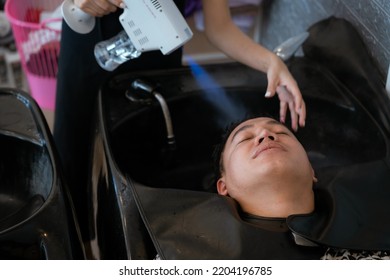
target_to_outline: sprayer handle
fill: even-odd
[[[92,16],[86,13],[79,8],[75,5],[73,0],[65,0],[62,5],[62,15],[65,21],[72,30],[78,33],[82,34],[86,34],[92,31],[95,25],[95,17]]]

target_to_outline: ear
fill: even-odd
[[[312,172],[313,182],[316,183],[318,182],[318,180],[315,175],[314,169],[312,169]]]
[[[218,194],[226,196],[228,195],[228,190],[227,192],[226,184],[223,178],[220,178],[217,182],[217,190]]]

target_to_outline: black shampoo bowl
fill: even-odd
[[[93,165],[90,194],[94,216],[90,234],[98,248],[96,258],[132,259],[153,258],[156,252],[139,216],[130,188],[132,184],[140,184],[155,188],[170,188],[214,192],[211,182],[212,177],[211,156],[214,145],[218,143],[221,134],[228,124],[254,114],[264,112],[278,118],[279,103],[276,97],[270,100],[265,99],[266,76],[245,66],[234,64],[200,66],[195,64],[179,70],[130,73],[112,78],[102,87],[98,100]],[[307,150],[314,169],[334,168],[389,158],[390,106],[381,84],[366,80],[375,73],[366,62],[365,66],[369,73],[351,71],[360,60],[353,56],[341,66],[337,56],[322,61],[316,58],[323,56],[312,53],[308,56],[290,59],[288,66],[299,84],[306,103],[308,114],[305,128],[298,131],[297,136]],[[147,106],[130,102],[125,95],[125,91],[132,91],[130,84],[139,77],[157,86],[158,91],[164,96],[170,110],[176,142],[174,149],[167,144],[165,124],[160,105],[156,101]],[[311,38],[310,45],[305,46],[307,52],[315,50],[315,43],[321,39]],[[344,53],[338,55],[351,57]],[[344,71],[350,71],[347,76]]]
[[[16,90],[2,89],[0,93],[0,193],[0,259],[66,259],[83,258],[82,248],[77,232],[77,224],[73,216],[72,207],[65,191],[57,161],[53,149],[48,127],[41,112],[29,95]]]
[[[120,171],[140,183],[154,187],[183,188],[214,191],[214,186],[210,186],[212,148],[217,144],[224,129],[230,123],[259,112],[265,112],[277,118],[279,105],[277,98],[266,100],[263,96],[266,89],[265,81],[258,77],[249,70],[237,65],[228,65],[229,71],[210,66],[204,69],[213,73],[222,73],[229,77],[229,73],[247,73],[248,77],[237,77],[237,81],[244,80],[245,86],[233,85],[220,88],[210,88],[190,90],[184,89],[180,92],[175,93],[175,88],[166,81],[174,77],[175,81],[186,80],[177,73],[156,75],[152,80],[161,86],[166,98],[171,115],[176,142],[176,148],[167,144],[164,119],[158,102],[147,108],[130,109],[118,122],[112,124],[109,136],[112,155]],[[387,152],[385,136],[380,127],[348,91],[339,84],[331,75],[304,60],[298,60],[291,64],[292,70],[301,72],[295,76],[301,78],[302,89],[308,109],[308,119],[305,129],[300,129],[297,135],[307,150],[314,168],[343,165],[381,159]],[[198,79],[192,70],[181,70],[181,75],[188,78]],[[219,80],[215,77],[219,85],[224,85],[226,77]],[[132,107],[128,100],[123,99],[122,103]],[[129,76],[125,81],[132,80]]]

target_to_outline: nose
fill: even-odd
[[[263,141],[267,139],[267,140],[274,141],[276,140],[276,134],[266,129],[264,129],[260,134],[258,138],[258,142],[259,144],[263,142]]]

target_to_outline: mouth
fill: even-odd
[[[261,145],[260,146],[260,147],[256,149],[252,156],[252,159],[254,159],[258,157],[260,155],[266,152],[268,152],[274,150],[284,150],[284,148],[280,145],[276,143],[269,143]]]

